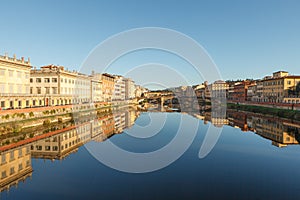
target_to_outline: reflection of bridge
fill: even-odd
[[[172,99],[176,99],[176,98],[173,92],[147,92],[149,93],[145,93],[144,98],[148,99],[148,102],[153,103],[157,103],[159,106],[160,110],[163,110],[164,104],[167,103],[171,108],[173,105],[174,100]],[[177,103],[178,105],[178,102]]]

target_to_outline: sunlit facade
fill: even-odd
[[[26,61],[23,56],[21,59],[17,59],[15,54],[13,58],[6,56],[0,56],[0,109],[17,108],[27,107],[26,106],[31,98],[29,94],[29,82],[31,65],[30,62],[30,58]]]

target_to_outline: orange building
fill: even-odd
[[[111,74],[104,73],[101,78],[102,82],[102,90],[103,98],[104,102],[110,102],[112,101],[112,97],[114,92],[114,85],[115,79],[114,81],[114,76],[110,75]]]

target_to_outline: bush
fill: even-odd
[[[30,112],[29,115],[30,117],[34,117],[34,113],[32,112]]]
[[[45,126],[49,126],[51,123],[50,119],[47,119],[43,121],[43,125]]]

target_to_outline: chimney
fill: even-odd
[[[21,57],[21,60],[23,64],[24,62],[24,57]]]

